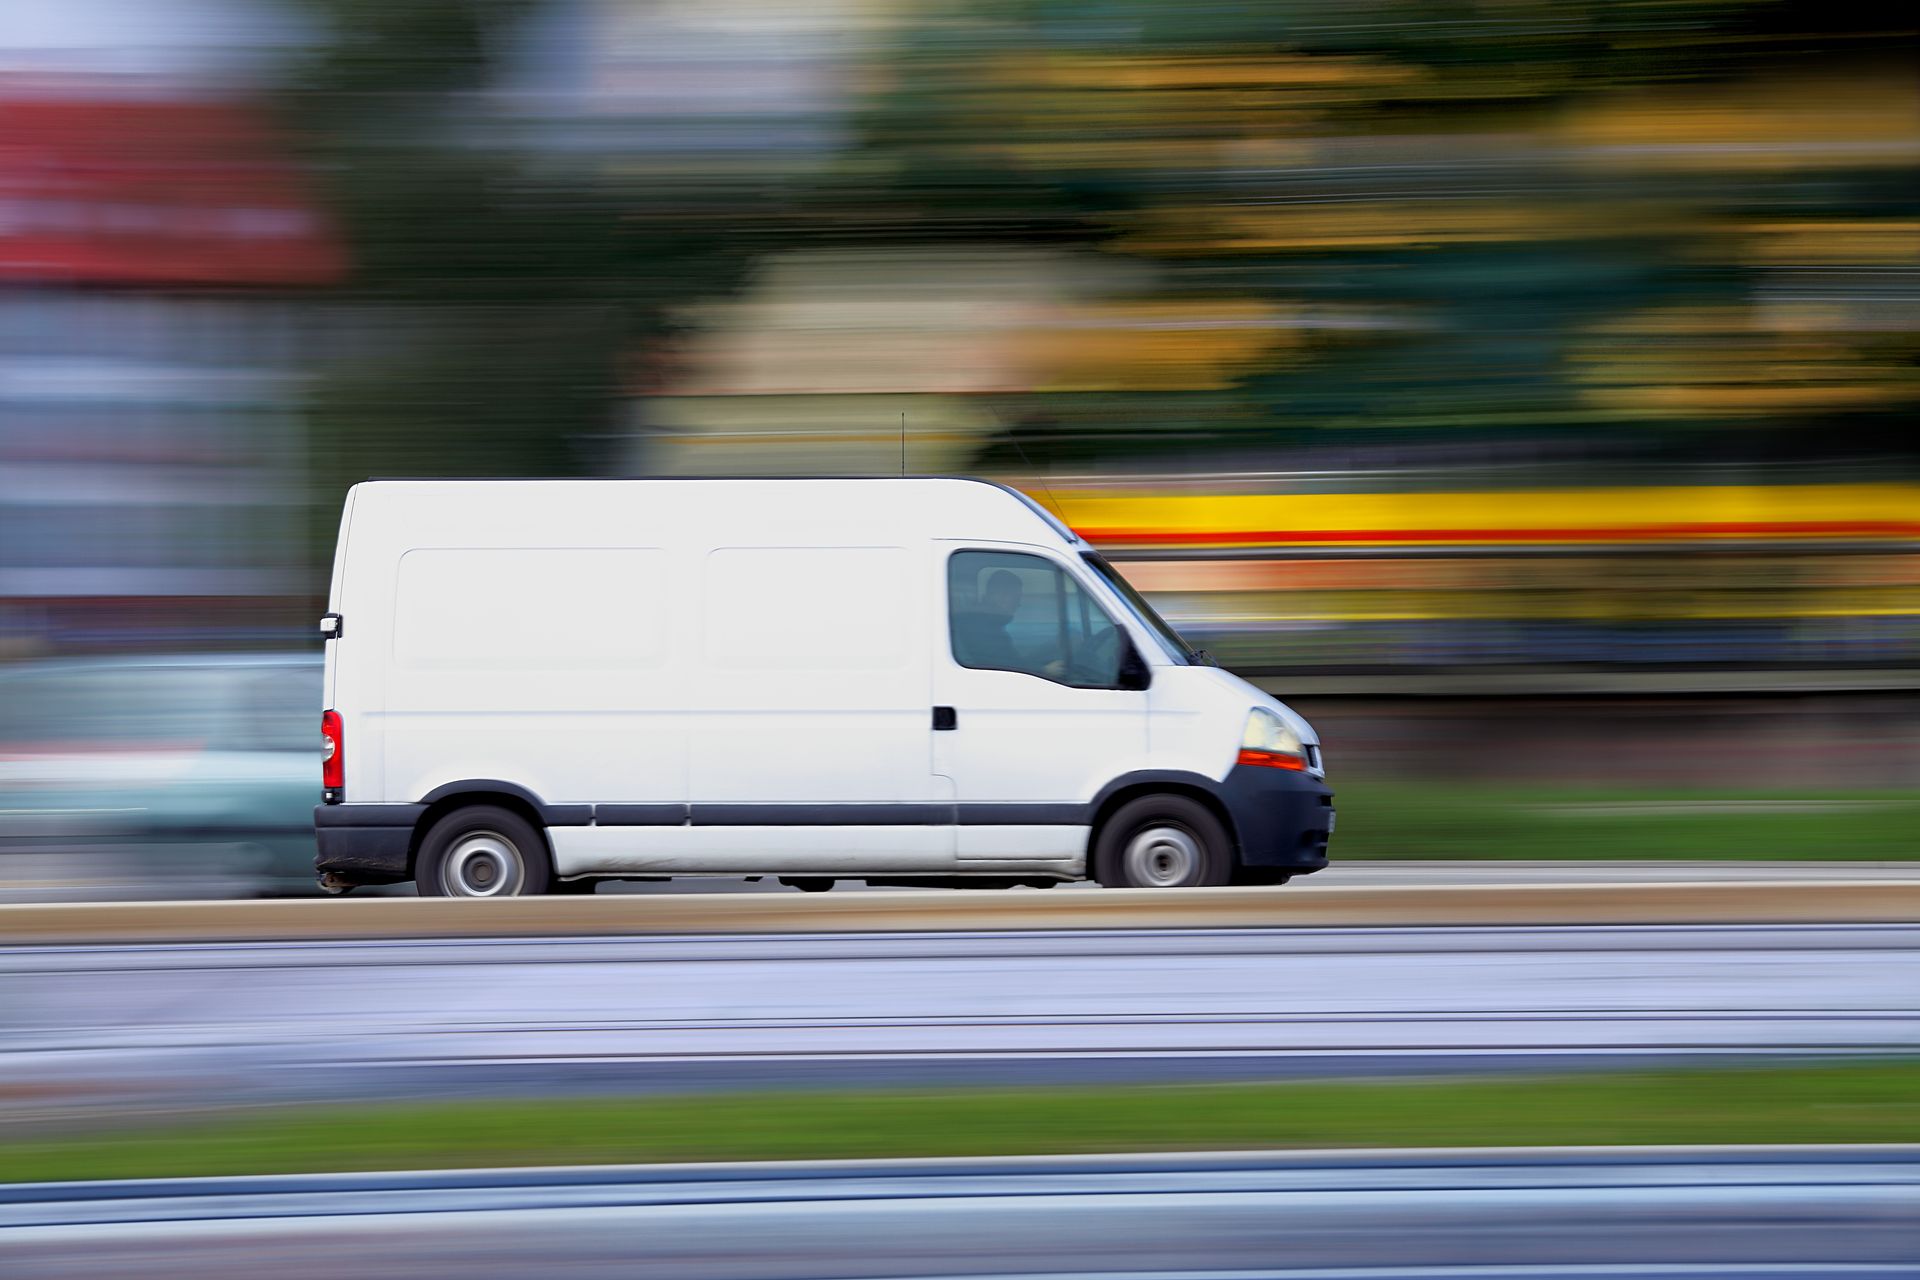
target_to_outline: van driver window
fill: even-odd
[[[1108,613],[1056,564],[1040,556],[1009,552],[960,551],[949,559],[949,624],[953,657],[962,667],[1020,672],[1081,688],[1117,688],[1121,653],[1121,633]]]

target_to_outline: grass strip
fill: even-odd
[[[1920,1062],[1896,1061],[1837,1065],[1516,1077],[917,1092],[792,1092],[328,1106],[220,1115],[160,1126],[0,1144],[0,1181],[54,1180],[565,1164],[1343,1147],[1920,1142]]]
[[[1460,781],[1348,780],[1333,776],[1340,821],[1329,851],[1335,862],[1376,859],[1453,859],[1908,860],[1920,858],[1920,793],[1909,791],[1760,791],[1533,787]]]

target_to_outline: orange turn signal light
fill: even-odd
[[[1304,771],[1306,767],[1306,760],[1297,754],[1242,747],[1237,755],[1239,764],[1299,771]]]

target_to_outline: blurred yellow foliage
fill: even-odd
[[[1226,168],[1240,165],[1295,166],[1309,163],[1314,153],[1311,144],[1274,139],[1206,138],[1155,139],[1137,138],[1099,138],[1073,141],[1042,141],[984,144],[974,150],[1040,173],[1077,169],[1115,169]]]
[[[1747,253],[1756,262],[1791,264],[1849,263],[1908,263],[1920,261],[1920,221],[1887,219],[1878,220],[1768,222],[1728,225],[1726,229],[1751,238]]]
[[[1576,345],[1570,358],[1587,400],[1597,406],[1650,416],[1765,416],[1889,404],[1920,398],[1920,373],[1908,362],[1880,356],[1834,338],[1817,340],[1807,336],[1807,326],[1771,327],[1762,321],[1792,319],[1795,313],[1754,313],[1732,307],[1680,307],[1650,310],[1592,327],[1589,339]]]
[[[1902,74],[1877,74],[1725,86],[1666,87],[1617,95],[1573,107],[1560,125],[1560,140],[1585,152],[1588,160],[1631,168],[1705,170],[1753,170],[1910,165],[1920,158],[1920,80],[1910,70]]]
[[[1056,89],[1140,90],[1349,86],[1383,87],[1412,84],[1426,78],[1422,70],[1377,59],[1300,54],[1275,56],[1162,57],[1122,57],[1023,55],[1002,59],[994,69],[994,78],[1007,85]]]
[[[1626,234],[1642,235],[1658,227],[1682,228],[1682,218],[1671,209],[1641,206],[1562,204],[1523,204],[1477,200],[1446,202],[1384,202],[1267,207],[1207,206],[1160,209],[1148,215],[1141,230],[1122,239],[1121,248],[1140,253],[1259,253],[1289,250],[1401,249]]]
[[[1042,391],[1152,391],[1217,389],[1228,385],[1243,372],[1302,340],[1300,329],[1285,325],[1280,310],[1253,300],[1212,299],[1196,301],[1160,300],[1105,303],[1066,308],[1020,337],[1018,344],[1037,371]]]

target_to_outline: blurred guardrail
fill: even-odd
[[[630,1166],[33,1184],[0,1188],[0,1222],[12,1276],[102,1274],[136,1256],[155,1273],[190,1269],[197,1277],[439,1274],[519,1276],[560,1266],[569,1275],[672,1275],[722,1280],[829,1275],[1129,1277],[1258,1276],[1276,1280],[1356,1273],[1400,1280],[1496,1274],[1508,1280],[1586,1280],[1605,1276],[1910,1276],[1920,1201],[1920,1150],[1913,1147],[1778,1147],[1428,1150]]]

